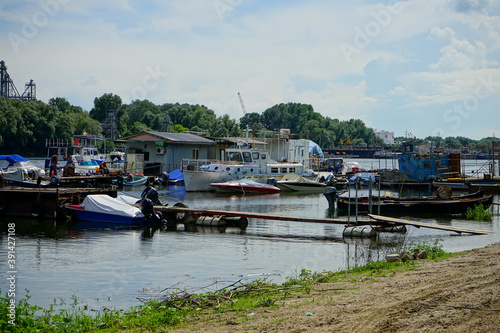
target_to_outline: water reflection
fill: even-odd
[[[438,230],[409,228],[406,234],[381,233],[375,238],[343,238],[344,225],[337,225],[257,219],[250,219],[247,228],[230,227],[186,226],[181,224],[175,227],[138,227],[73,222],[54,224],[52,220],[44,221],[5,217],[0,220],[2,234],[0,256],[6,257],[6,238],[7,224],[15,222],[19,283],[18,290],[30,289],[34,303],[46,307],[56,296],[68,299],[73,293],[96,310],[102,307],[125,307],[138,305],[137,297],[154,296],[155,291],[182,282],[186,287],[206,285],[215,281],[233,281],[242,277],[247,280],[265,276],[278,283],[282,282],[289,276],[300,274],[301,269],[316,271],[344,269],[384,258],[386,254],[415,243],[426,241],[431,243],[440,238],[446,251],[461,251],[487,245],[497,240],[500,229],[499,217],[495,215],[492,222],[473,222],[460,216],[408,217],[418,221],[489,230],[493,231],[492,235],[455,237],[452,233]],[[206,193],[186,193],[181,186],[158,189],[161,201],[170,205],[181,202],[192,208],[204,208],[324,218],[328,217],[346,219],[345,215],[336,211],[329,211],[327,201],[321,193],[241,196]],[[139,197],[143,189],[126,189],[127,194]],[[1,280],[0,289],[5,290],[7,281]]]

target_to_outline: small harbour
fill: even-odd
[[[424,242],[433,243],[438,238],[446,251],[462,251],[485,246],[498,241],[500,233],[500,219],[497,213],[491,222],[479,222],[467,220],[462,216],[424,216],[412,219],[424,222],[492,231],[490,235],[461,235],[445,231],[408,227],[406,233],[382,233],[375,239],[343,238],[343,225],[333,225],[297,222],[250,219],[247,227],[200,227],[186,228],[181,225],[176,231],[133,227],[106,226],[82,222],[58,223],[49,220],[3,217],[0,256],[8,257],[7,224],[15,223],[17,279],[16,286],[18,299],[29,289],[32,303],[45,307],[55,302],[62,308],[69,307],[75,295],[79,303],[89,305],[90,309],[123,308],[140,305],[138,298],[147,299],[168,288],[190,289],[201,292],[223,287],[241,279],[245,282],[264,278],[280,283],[290,276],[296,276],[304,269],[312,271],[337,271],[372,261],[385,259],[385,255],[412,244]],[[327,202],[322,193],[301,194],[287,193],[264,195],[232,195],[207,192],[187,192],[180,186],[158,187],[161,202],[171,205],[181,201],[191,208],[205,208],[324,218],[324,217],[347,218],[336,211],[329,211]],[[355,159],[368,168],[378,168],[379,161],[371,159]],[[124,190],[128,194],[140,197],[143,186]],[[8,282],[4,279],[0,284],[3,293],[8,289]],[[7,260],[2,260],[4,273],[8,271]],[[499,197],[495,194],[493,203],[499,203]]]

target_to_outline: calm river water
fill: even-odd
[[[73,295],[92,309],[113,308],[125,308],[142,304],[137,298],[148,298],[167,288],[194,289],[216,284],[210,288],[222,288],[240,279],[244,281],[266,278],[279,283],[289,276],[297,276],[302,269],[316,271],[345,269],[354,265],[382,259],[395,248],[426,241],[431,243],[440,238],[446,251],[461,251],[485,246],[500,240],[500,219],[497,213],[491,222],[473,222],[460,217],[420,218],[426,222],[488,230],[494,233],[484,236],[462,235],[442,231],[409,227],[406,234],[381,234],[376,240],[342,238],[343,226],[295,222],[249,219],[249,225],[244,229],[233,227],[223,229],[203,227],[187,231],[181,225],[177,231],[150,231],[139,228],[107,227],[77,223],[57,225],[50,221],[3,217],[1,221],[0,257],[2,274],[7,277],[8,242],[7,237],[7,225],[15,222],[16,292],[18,300],[27,288],[31,292],[31,303],[46,307],[55,301],[68,307]],[[336,213],[328,211],[328,203],[322,194],[287,194],[244,196],[219,195],[212,193],[186,193],[182,187],[159,188],[161,202],[172,205],[181,202],[194,207],[314,217],[336,217]],[[8,281],[4,277],[0,282],[2,294],[8,290]],[[143,187],[126,192],[139,197]],[[362,163],[375,163],[372,159]],[[497,195],[494,202],[500,202]]]

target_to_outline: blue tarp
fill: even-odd
[[[324,159],[324,154],[322,150],[319,145],[314,142],[309,140],[309,153],[312,155],[316,155],[320,157],[322,159]]]
[[[369,181],[374,182],[376,178],[375,179],[375,175],[376,174],[364,172],[366,173],[357,173],[350,178],[349,181],[354,183],[359,177],[360,181],[361,182],[367,182]]]
[[[183,175],[180,169],[176,169],[169,173],[169,179],[172,180],[176,179],[179,180],[184,180]]]
[[[9,166],[17,162],[28,161],[28,159],[16,154],[12,154],[14,155],[0,155],[0,161],[5,161],[9,162]]]

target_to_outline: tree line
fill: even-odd
[[[15,153],[29,157],[45,155],[45,142],[46,138],[55,139],[71,140],[73,135],[86,133],[103,136],[103,129],[101,124],[105,122],[109,110],[115,111],[117,131],[121,137],[148,130],[161,132],[165,115],[170,118],[170,132],[192,131],[201,133],[208,137],[244,136],[248,126],[250,136],[259,137],[277,137],[281,129],[290,129],[290,138],[307,138],[317,143],[323,148],[332,148],[346,145],[359,147],[383,145],[376,137],[373,129],[366,126],[362,120],[354,119],[343,121],[326,117],[315,111],[311,105],[299,103],[283,103],[272,106],[261,113],[249,113],[237,120],[231,118],[227,115],[217,116],[215,112],[203,105],[172,103],[157,105],[147,100],[136,100],[128,104],[123,104],[120,96],[113,94],[105,94],[94,99],[94,107],[88,112],[77,106],[72,105],[63,97],[52,98],[48,102],[11,100],[0,98],[0,154]],[[476,147],[480,149],[491,146],[491,142],[496,138],[485,138],[478,141],[462,137],[428,137],[424,139],[432,141],[436,147],[446,146],[457,147]],[[114,147],[114,143],[107,138],[106,147]]]

